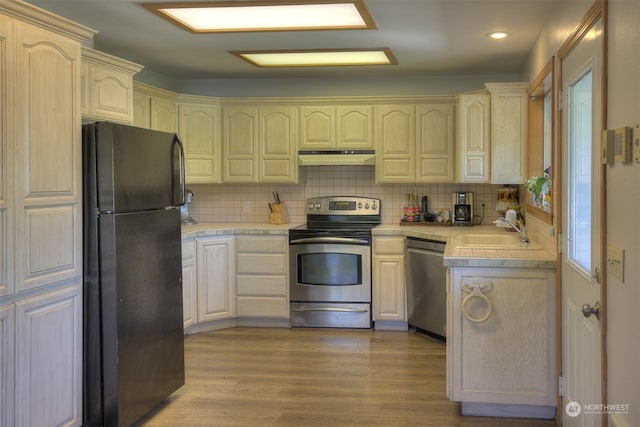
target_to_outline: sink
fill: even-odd
[[[515,233],[513,235],[497,234],[493,235],[487,234],[466,234],[462,235],[458,238],[457,245],[459,247],[473,247],[483,249],[533,249],[537,247],[532,244],[523,244],[519,239],[519,234]]]

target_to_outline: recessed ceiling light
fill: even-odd
[[[333,66],[382,65],[395,65],[398,63],[389,48],[376,48],[374,49],[332,49],[320,50],[254,51],[232,51],[231,53],[252,64],[258,67],[272,68],[277,67],[310,67]]]
[[[250,1],[201,2],[191,3],[148,3],[142,5],[147,9],[194,33],[237,32],[317,30],[354,29],[375,29],[376,26],[363,0],[308,0],[304,2],[296,1]]]
[[[505,32],[501,31],[496,31],[498,32],[493,32],[487,35],[489,37],[496,40],[504,39],[504,38],[508,37],[509,34]]]

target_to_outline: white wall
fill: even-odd
[[[607,169],[607,241],[625,248],[624,284],[610,274],[607,276],[608,286],[608,394],[610,403],[629,403],[631,413],[619,417],[629,426],[640,426],[640,371],[637,366],[640,349],[639,307],[640,301],[640,229],[638,222],[640,207],[640,164],[616,164]],[[636,0],[609,0],[608,85],[608,102],[607,127],[611,129],[627,126],[632,126],[640,121],[640,2]]]
[[[613,243],[625,249],[624,284],[609,274],[607,278],[608,286],[608,340],[607,344],[608,362],[608,403],[613,404],[629,404],[629,413],[614,416],[618,426],[640,426],[640,371],[636,366],[640,352],[640,330],[637,326],[640,298],[640,230],[638,223],[640,208],[640,164],[617,164],[607,169],[607,243]],[[611,129],[624,126],[632,126],[640,121],[640,2],[636,0],[609,0],[608,43],[608,108],[607,127]],[[556,52],[593,2],[575,2],[566,2],[561,10],[554,14],[532,50],[522,79],[531,81],[552,55]]]

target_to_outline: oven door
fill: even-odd
[[[371,303],[371,249],[369,239],[360,239],[319,237],[317,238],[292,239],[290,243],[290,296],[291,302],[326,302]]]

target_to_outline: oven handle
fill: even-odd
[[[326,307],[304,307],[302,308],[295,308],[291,310],[297,312],[311,312],[315,311],[326,312],[343,312],[364,313],[369,310],[362,308],[348,308]]]
[[[326,243],[349,244],[368,245],[368,240],[364,239],[347,238],[331,237],[317,237],[313,238],[304,238],[291,240],[290,244],[318,243]]]

